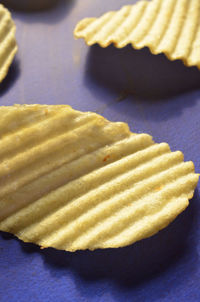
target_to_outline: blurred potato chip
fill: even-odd
[[[8,72],[8,70],[12,62],[17,51],[17,46],[15,38],[16,27],[13,21],[10,13],[4,6],[0,4],[0,83],[5,78]]]
[[[199,176],[194,171],[194,166],[192,162],[184,162],[182,152],[171,152],[167,143],[156,144],[149,135],[131,133],[127,124],[110,122],[99,115],[90,112],[84,113],[74,110],[70,106],[60,105],[56,106],[38,105],[16,105],[11,107],[0,107],[0,230],[13,233],[25,242],[33,242],[43,247],[52,247],[69,251],[74,251],[83,249],[114,248],[125,246],[152,235],[168,225],[179,214],[189,205],[188,200],[192,198]]]
[[[181,59],[188,66],[196,66],[200,68],[200,0],[153,0],[151,1],[139,1],[135,4],[122,7],[119,11],[112,11],[105,14],[99,18],[88,18],[84,19],[78,23],[75,29],[74,34],[76,38],[84,38],[87,44],[90,45],[97,43],[102,47],[106,47],[113,43],[118,48],[122,48],[131,43],[135,49],[140,49],[147,46],[153,54],[163,53],[171,60]]]

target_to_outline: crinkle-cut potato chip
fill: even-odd
[[[131,43],[135,49],[140,49],[147,46],[153,54],[163,53],[171,60],[181,59],[188,66],[196,66],[200,68],[200,0],[153,0],[151,1],[140,1],[133,5],[124,6],[118,11],[112,11],[105,14],[99,18],[86,18],[79,22],[76,27],[74,32],[75,38],[84,38],[86,42],[89,46],[97,43],[102,47],[106,47],[113,43],[118,48],[122,48]]]
[[[182,152],[171,152],[168,144],[164,143],[156,144],[148,134],[135,134],[130,132],[128,125],[124,123],[110,122],[99,115],[90,112],[84,113],[74,110],[70,106],[60,105],[56,106],[38,105],[16,105],[12,107],[0,107],[0,230],[13,233],[25,242],[32,242],[44,247],[52,247],[69,251],[88,249],[123,247],[154,234],[166,226],[189,205],[188,199],[192,198],[199,176],[194,171],[194,166],[192,162],[184,162]]]
[[[15,37],[16,27],[12,19],[10,12],[1,4],[0,5],[0,81],[1,83],[6,76],[8,72],[8,70],[12,62],[17,51],[17,46]]]

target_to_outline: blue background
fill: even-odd
[[[102,50],[99,46],[87,47],[82,40],[74,41],[72,31],[79,20],[87,16],[97,16],[108,10],[120,8],[122,5],[137,2],[128,0],[79,0],[65,1],[59,0],[42,11],[34,12],[29,10],[13,9],[13,17],[17,26],[17,36],[19,51],[6,79],[0,86],[0,105],[11,105],[15,103],[69,104],[75,108],[84,111],[88,110],[98,112],[110,120],[128,122],[133,132],[146,132],[152,135],[157,142],[167,141],[173,150],[183,150],[186,160],[194,160],[196,171],[200,171],[199,155],[200,147],[200,72],[195,68],[186,68],[180,61],[170,62],[162,55],[154,56],[146,49],[135,51],[129,46],[119,51],[112,46]],[[70,253],[52,249],[40,250],[36,245],[22,243],[13,236],[0,232],[0,302],[30,302],[34,301],[41,302],[110,301],[200,301],[200,213],[199,194],[197,189],[188,209],[183,213],[167,228],[151,238],[144,240],[126,248],[110,250],[85,251]],[[23,0],[17,0],[19,6]]]

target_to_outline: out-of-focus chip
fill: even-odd
[[[87,44],[90,45],[97,43],[102,47],[106,47],[112,43],[118,48],[124,47],[128,44],[132,44],[135,49],[140,49],[147,46],[153,54],[163,53],[171,60],[181,59],[188,66],[195,66],[200,67],[200,0],[152,0],[151,2],[147,1],[139,1],[134,5],[124,6],[118,11],[109,12],[98,18],[86,18],[79,22],[75,29],[74,34],[76,38],[84,38]]]
[[[10,12],[2,5],[0,3],[0,83],[6,76],[9,68],[12,62],[17,51],[17,46],[15,38],[15,34],[16,28],[11,16]]]
[[[23,105],[19,106],[0,107],[0,230],[13,233],[26,242],[33,242],[43,247],[52,247],[69,251],[125,246],[152,235],[168,225],[179,214],[189,205],[188,199],[192,198],[199,175],[194,173],[194,166],[192,162],[184,162],[182,152],[171,152],[167,143],[156,144],[148,134],[135,134],[130,132],[127,124],[110,122],[95,113],[84,113],[74,110],[70,106]]]

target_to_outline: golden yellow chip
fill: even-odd
[[[69,106],[26,105],[22,106],[17,105],[12,107],[0,107],[0,230],[13,233],[26,242],[33,242],[43,247],[52,247],[69,251],[125,246],[152,235],[166,226],[189,205],[188,199],[192,197],[200,175],[194,173],[194,166],[192,162],[184,162],[182,152],[171,152],[167,143],[156,144],[148,134],[135,134],[130,132],[127,124],[110,122],[99,115],[90,112],[84,113],[74,110]]]
[[[153,0],[151,1],[139,1],[134,5],[124,6],[118,11],[109,12],[98,18],[86,18],[79,22],[75,29],[74,34],[76,38],[84,38],[87,44],[90,45],[97,43],[102,47],[106,47],[112,43],[118,48],[124,47],[130,43],[136,49],[140,49],[147,46],[153,54],[163,53],[171,60],[181,59],[188,66],[195,66],[200,67],[200,0]]]
[[[15,34],[16,28],[11,16],[10,12],[2,5],[0,3],[0,82],[4,79],[12,62],[17,51],[17,46],[15,38]]]

